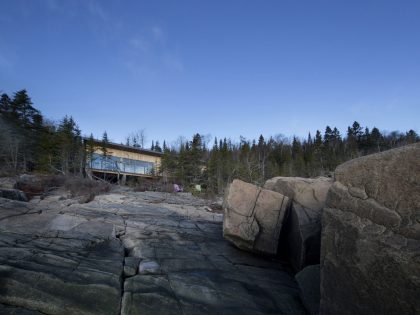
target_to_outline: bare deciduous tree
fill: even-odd
[[[136,147],[144,148],[147,140],[146,133],[145,129],[143,128],[129,134],[126,138],[126,144],[129,145]]]

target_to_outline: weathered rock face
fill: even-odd
[[[15,189],[6,189],[0,188],[0,197],[3,198],[14,200],[27,202],[28,200],[28,199],[25,193],[19,190]]]
[[[225,197],[224,207],[225,211],[223,223],[223,236],[238,247],[245,250],[265,253],[270,254],[276,254],[278,246],[278,242],[284,216],[289,204],[289,198],[277,192],[259,188],[257,186],[235,179],[229,187]]]
[[[321,177],[313,179],[294,177],[276,177],[267,181],[263,187],[273,190],[286,196],[293,200],[292,205],[285,218],[284,231],[282,231],[280,243],[280,250],[285,252],[293,268],[296,272],[303,269],[306,265],[319,264],[320,250],[321,224],[321,211],[325,204],[327,193],[332,184],[332,178]]]
[[[222,214],[206,212],[204,200],[194,200],[187,196],[153,192],[138,193],[115,187],[112,193],[99,196],[89,203],[79,204],[76,199],[62,200],[59,195],[34,198],[29,202],[21,202],[0,198],[0,314],[38,315],[43,314],[131,314],[307,314],[299,298],[299,289],[293,275],[275,258],[265,259],[237,249],[222,238]]]
[[[266,181],[264,188],[278,192],[288,197],[306,208],[319,211],[324,207],[328,191],[332,184],[332,179],[325,177],[312,178],[290,177],[275,177]]]
[[[48,211],[31,203],[21,202],[0,198],[0,305],[15,305],[17,314],[28,312],[32,310],[47,314],[115,314],[119,312],[121,295],[121,282],[122,258],[124,254],[123,247],[113,234],[113,225],[105,222],[91,222],[87,224],[87,220],[75,220],[79,216],[61,214],[57,211]],[[7,308],[5,312],[13,311],[14,308]]]
[[[419,286],[420,288],[420,144],[415,144],[353,160],[341,165],[336,169],[335,176],[336,181],[330,189],[323,215],[322,247],[321,258],[321,314],[420,314]]]

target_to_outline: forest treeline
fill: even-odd
[[[342,136],[336,127],[327,126],[322,134],[318,129],[313,137],[310,132],[305,140],[295,137],[289,138],[282,136],[271,137],[266,140],[261,134],[258,140],[248,140],[241,137],[239,143],[235,143],[228,139],[215,139],[211,148],[207,148],[202,136],[198,134],[194,135],[191,141],[186,141],[180,145],[178,150],[166,147],[165,142],[163,147],[162,170],[174,175],[176,179],[185,185],[202,184],[210,191],[217,193],[221,193],[227,184],[236,178],[259,185],[263,184],[265,180],[277,176],[290,176],[313,177],[323,175],[328,175],[340,164],[348,160],[365,155],[383,151],[400,146],[420,141],[419,137],[413,129],[403,133],[395,131],[385,134],[380,132],[375,126],[371,130],[367,127],[363,128],[356,120],[352,125],[348,127],[346,135]]]
[[[56,173],[81,175],[83,171],[84,157],[81,132],[72,117],[65,116],[58,124],[44,118],[40,111],[34,107],[32,102],[26,90],[20,90],[11,97],[4,93],[0,96],[0,174],[16,174],[36,171]]]
[[[362,127],[356,120],[347,130],[346,134],[342,135],[337,128],[328,126],[322,132],[318,130],[313,134],[309,134],[305,140],[295,137],[276,136],[265,139],[261,134],[257,140],[251,140],[241,137],[239,142],[235,142],[230,139],[216,139],[208,144],[205,137],[197,133],[189,140],[182,141],[176,146],[168,146],[164,140],[161,148],[159,141],[152,141],[151,149],[163,153],[161,167],[154,171],[169,180],[188,187],[199,184],[210,192],[221,193],[228,182],[236,178],[260,185],[267,179],[276,176],[294,176],[311,177],[330,174],[338,164],[357,157],[390,149],[403,145],[420,141],[419,137],[414,130],[403,132],[396,131],[385,133],[376,128]],[[85,155],[92,152],[84,152],[81,131],[72,117],[66,116],[56,123],[44,118],[39,110],[35,108],[26,90],[21,90],[10,96],[4,93],[0,98],[0,174],[16,174],[36,171],[41,172],[83,175]],[[137,147],[144,147],[144,129],[138,134],[133,134],[127,138],[127,144]],[[107,142],[107,136],[105,132],[103,140]]]

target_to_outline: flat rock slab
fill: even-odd
[[[83,205],[51,196],[38,203],[25,203],[0,198],[0,314],[216,314],[307,314],[299,298],[299,288],[290,271],[277,260],[261,258],[239,250],[222,238],[222,220],[204,209],[206,203],[193,200],[194,205],[180,203],[184,199],[190,202],[191,198],[187,196],[169,197],[165,194],[151,193],[137,193],[126,190],[120,190]],[[167,200],[178,204],[157,203],[166,196]]]
[[[84,222],[88,221],[84,218],[79,216],[75,216],[64,214],[63,215],[59,215],[52,220],[51,219],[50,228],[52,230],[59,230],[66,231],[70,230],[83,222]]]
[[[139,274],[145,275],[156,274],[160,274],[160,264],[155,261],[148,260],[144,260],[140,262],[139,269]]]

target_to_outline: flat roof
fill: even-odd
[[[164,154],[161,152],[159,152],[147,149],[120,144],[115,143],[111,142],[108,142],[106,146],[108,148],[112,148],[125,151],[155,156],[161,157]],[[94,139],[93,142],[95,145],[102,146],[103,142],[99,140]],[[83,138],[85,143],[91,139],[88,138]]]

